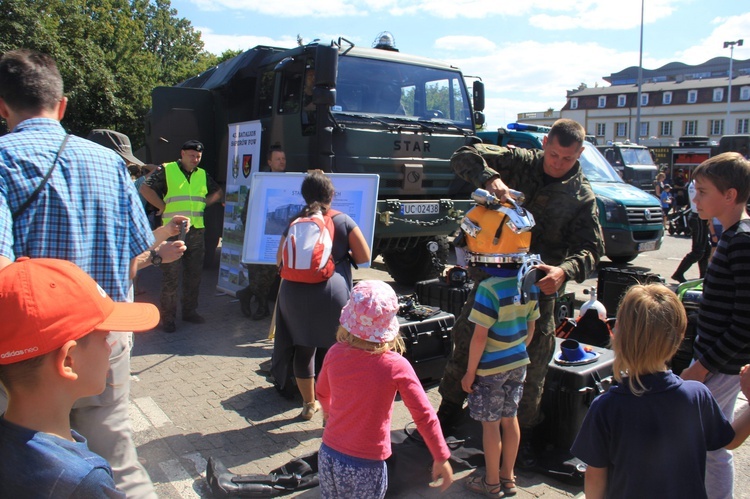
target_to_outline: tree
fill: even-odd
[[[171,8],[169,0],[88,0],[84,2],[72,2],[64,0],[3,0],[4,15],[0,19],[0,52],[21,48],[28,48],[47,53],[55,59],[62,75],[69,104],[63,124],[70,132],[85,137],[92,128],[111,128],[128,135],[136,149],[143,143],[143,118],[151,106],[151,90],[158,85],[172,85],[217,64],[217,57],[206,52],[200,37],[187,19],[177,17],[177,11]]]

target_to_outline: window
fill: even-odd
[[[639,137],[648,137],[649,135],[649,122],[641,122],[640,125],[640,132]]]
[[[688,121],[684,121],[683,134],[684,135],[688,136],[697,135],[697,123],[699,123],[695,120],[690,120]]]
[[[571,98],[570,103],[570,109],[577,109],[578,107],[578,98]]]
[[[724,125],[724,120],[723,119],[719,120],[709,120],[710,135],[723,135]]]
[[[649,95],[646,93],[642,93],[641,96],[641,106],[647,106],[649,101]]]
[[[672,93],[673,92],[669,91],[668,92],[664,92],[662,96],[662,104],[667,105],[671,104],[672,100]]]
[[[604,123],[597,123],[596,126],[596,136],[599,137],[604,137],[606,133],[606,124]]]
[[[688,92],[687,99],[687,103],[696,103],[697,101],[697,90],[689,90]]]
[[[749,127],[750,123],[750,119],[744,118],[746,119],[738,119],[737,122],[736,133],[739,134],[745,134],[750,133],[750,128]]]
[[[598,99],[598,108],[602,108],[606,107],[606,96],[599,96]]]
[[[662,121],[664,122],[660,122],[660,131],[659,135],[661,136],[665,136],[669,137],[672,136],[672,122],[670,121]]]
[[[618,122],[614,124],[616,129],[615,132],[615,136],[618,137],[626,137],[627,135],[627,123],[625,122]]]
[[[740,95],[739,99],[742,100],[750,100],[750,86],[740,87]]]
[[[626,103],[626,95],[618,95],[617,100],[617,107],[625,107]]]
[[[724,88],[716,88],[714,89],[713,90],[713,102],[719,102],[723,101]]]
[[[266,71],[261,76],[259,90],[258,107],[260,116],[270,116],[273,111],[273,96],[276,73],[272,71]]]

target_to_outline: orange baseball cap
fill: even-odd
[[[70,340],[76,340],[94,331],[128,331],[139,332],[151,330],[159,323],[159,311],[154,305],[145,303],[126,303],[114,302],[92,278],[76,265],[66,260],[22,257],[0,271],[0,315],[3,319],[0,328],[0,364],[10,364],[40,356],[56,350]]]

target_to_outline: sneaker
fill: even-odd
[[[197,324],[203,324],[206,322],[204,318],[196,312],[194,312],[187,314],[183,314],[183,318],[182,316],[183,321],[192,323]]]
[[[311,420],[315,413],[320,410],[319,402],[315,401],[310,403],[304,403],[302,412],[300,413],[299,417],[305,420]]]
[[[679,283],[683,283],[687,281],[683,274],[678,274],[676,273],[672,275],[671,278]]]
[[[163,320],[162,323],[162,330],[166,333],[172,333],[176,331],[176,325],[174,321],[175,320]]]

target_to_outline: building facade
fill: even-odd
[[[567,92],[567,101],[561,112],[561,117],[573,119],[584,125],[588,133],[595,135],[599,143],[628,140],[646,145],[674,145],[682,136],[704,136],[716,142],[725,134],[750,134],[750,60],[734,61],[731,85],[731,102],[728,102],[729,88],[729,58],[719,57],[694,67],[674,62],[656,70],[643,70],[641,89],[640,130],[636,130],[638,101],[637,67],[629,68],[605,78],[612,86],[579,89]]]

